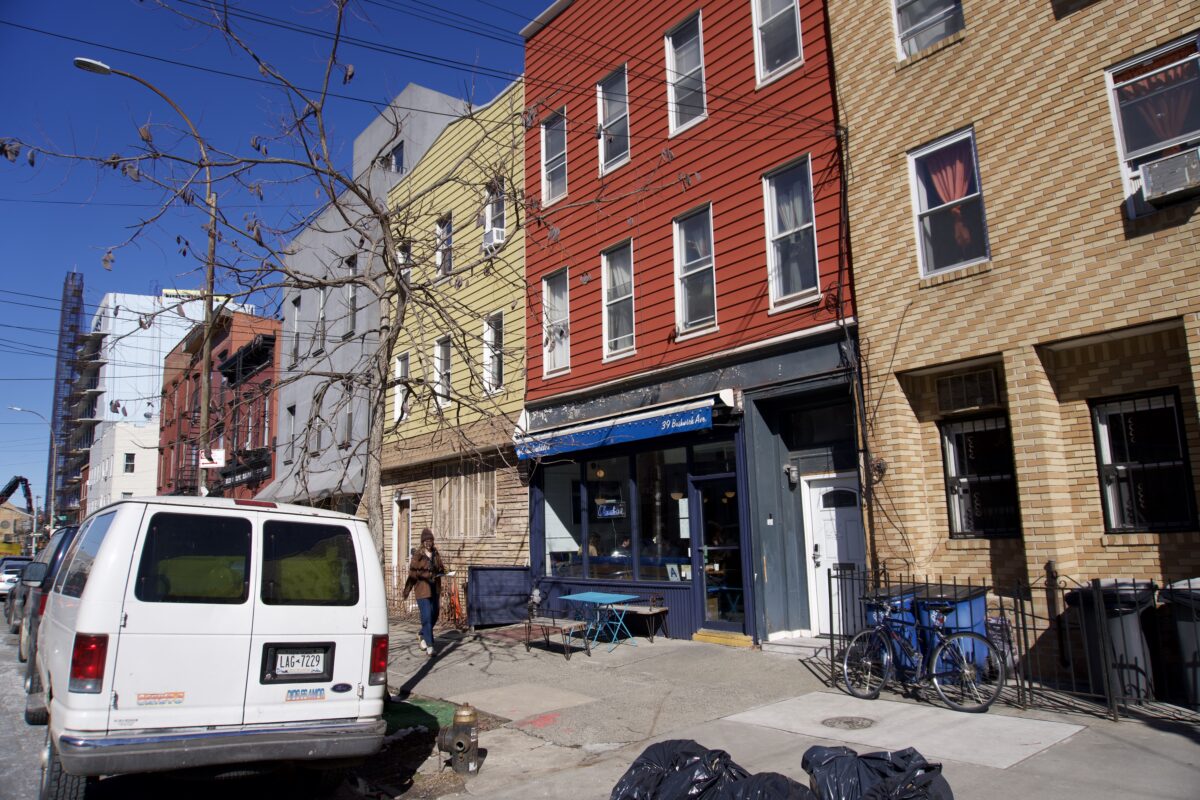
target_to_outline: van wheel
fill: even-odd
[[[41,776],[39,788],[38,800],[87,800],[96,781],[92,778],[70,775],[63,771],[57,750],[49,729],[47,729],[46,743],[42,753]]]

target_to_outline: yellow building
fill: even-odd
[[[417,546],[422,527],[434,529],[442,555],[463,579],[468,564],[524,564],[528,553],[528,501],[512,448],[512,434],[523,404],[525,313],[522,178],[524,167],[523,83],[517,80],[492,100],[451,123],[388,198],[403,263],[407,263],[408,297],[390,322],[400,327],[392,358],[394,385],[388,393],[382,461],[382,500],[385,511],[384,560],[390,598],[399,598],[411,549]]]

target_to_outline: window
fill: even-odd
[[[295,453],[296,419],[296,405],[286,407],[287,443],[285,453],[285,463],[293,463]]]
[[[712,326],[716,325],[715,284],[712,238],[711,205],[674,221],[674,244],[677,279],[676,319],[681,332]]]
[[[123,472],[127,474],[134,473],[135,471],[135,463],[136,453],[124,453],[124,459]]]
[[[604,295],[604,312],[603,321],[605,348],[605,357],[631,350],[634,346],[634,319],[632,257],[632,241],[627,241],[602,254],[602,264]]]
[[[388,155],[384,157],[385,165],[388,171],[397,174],[403,174],[405,171],[404,146],[404,142],[400,140],[392,149]]]
[[[81,597],[86,586],[94,561],[115,517],[115,511],[95,518],[79,535],[64,558],[64,563],[68,565],[60,574],[55,587],[61,594],[77,598]]]
[[[412,263],[412,246],[410,241],[402,241],[396,248],[396,256],[397,265],[402,268],[401,272],[407,272]]]
[[[503,353],[504,341],[502,312],[497,312],[485,319],[483,334],[483,384],[485,392],[492,393],[499,391],[504,386],[504,364]]]
[[[983,199],[977,169],[973,132],[968,130],[939,141],[910,154],[921,275],[928,275],[988,259],[989,253]]]
[[[341,431],[339,439],[339,445],[341,449],[345,449],[351,446],[353,439],[353,410],[350,404],[351,400],[348,397],[345,401],[347,405],[343,410],[341,421]]]
[[[436,221],[436,240],[435,263],[438,276],[447,276],[453,271],[452,247],[453,227],[452,214],[448,213]]]
[[[121,492],[121,498],[124,499],[132,498],[133,496],[133,492]]]
[[[451,338],[447,336],[440,339],[435,343],[434,362],[435,375],[434,380],[434,394],[436,403],[440,407],[444,407],[449,404],[451,387],[451,365],[452,343]]]
[[[394,379],[396,383],[394,396],[393,417],[394,422],[400,422],[408,418],[409,410],[409,402],[410,394],[408,384],[410,373],[410,356],[406,353],[395,358],[394,365]]]
[[[1006,419],[1002,416],[942,423],[941,428],[948,509],[951,535],[955,537],[977,537],[1015,535],[1020,531],[1017,492],[1011,434]]]
[[[623,66],[597,85],[599,125],[598,129],[600,168],[602,173],[627,161],[629,157],[629,116],[626,67]]]
[[[1168,392],[1135,397],[1098,401],[1091,406],[1098,458],[1106,531],[1113,532],[1195,529],[1194,488],[1187,458],[1182,419],[1176,394]]]
[[[239,604],[247,601],[251,534],[251,524],[248,518],[197,514],[157,513],[152,516],[145,537],[135,585],[135,597],[142,602],[175,603]]]
[[[270,399],[271,383],[268,381],[263,384],[263,387],[262,410],[263,408],[261,429],[262,433],[262,440],[261,445],[265,448],[270,446],[271,442],[271,424],[270,407],[271,403]]]
[[[668,102],[670,129],[672,134],[702,119],[706,113],[705,86],[700,15],[697,14],[667,34],[666,43]]]
[[[565,269],[543,278],[543,375],[549,375],[568,370],[570,366],[569,291],[568,270]]]
[[[474,538],[494,535],[498,515],[495,487],[495,471],[484,464],[465,463],[460,465],[450,465],[435,467],[432,482],[432,524],[435,531],[448,537]]]
[[[543,205],[547,205],[566,195],[568,190],[566,120],[564,108],[551,115],[541,125],[542,165],[542,189]]]
[[[260,595],[265,605],[308,606],[353,606],[358,604],[359,596],[358,568],[354,545],[349,529],[339,525],[273,520],[268,520],[263,526],[263,575]]]
[[[318,288],[318,311],[314,338],[315,344],[314,352],[319,353],[323,352],[326,344],[326,310],[328,291],[328,287],[322,286]]]
[[[801,161],[764,178],[768,243],[768,278],[772,306],[798,299],[807,299],[819,291],[817,254],[810,167],[810,161],[807,157]]]
[[[358,322],[358,284],[357,280],[359,276],[358,260],[356,255],[352,255],[345,260],[347,271],[348,282],[345,287],[345,298],[347,318],[346,331],[343,338],[351,338],[356,331]]]
[[[294,365],[299,361],[300,355],[300,321],[301,297],[297,297],[292,300],[292,334],[291,357],[292,364]]]
[[[752,0],[755,29],[755,44],[757,75],[760,82],[779,75],[790,66],[800,63],[802,59],[801,31],[798,4],[798,0]]]
[[[484,211],[484,231],[483,248],[484,252],[492,252],[500,248],[505,240],[505,199],[503,178],[496,178],[489,186]]]
[[[895,0],[896,25],[898,36],[899,54],[901,58],[913,55],[963,29],[965,25],[962,10],[961,0]]]

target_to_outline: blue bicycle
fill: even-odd
[[[844,682],[850,694],[861,699],[875,699],[889,682],[897,677],[905,685],[922,685],[930,681],[948,707],[959,711],[979,713],[986,711],[1000,694],[1006,679],[1005,663],[999,651],[988,639],[974,632],[961,631],[946,633],[945,616],[953,605],[921,600],[922,605],[929,611],[931,626],[894,618],[904,609],[901,599],[871,597],[863,600],[875,624],[855,635],[846,649],[843,661]],[[925,652],[921,651],[912,640],[925,639]]]

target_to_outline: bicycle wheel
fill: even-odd
[[[877,630],[866,630],[857,634],[851,641],[846,650],[843,661],[843,677],[847,690],[852,696],[862,699],[876,699],[890,678],[892,662],[890,648],[885,638]]]
[[[934,651],[929,671],[933,683],[939,695],[948,706],[959,711],[978,713],[986,711],[999,695],[1005,682],[1005,666],[998,649],[984,637],[972,632],[958,632],[947,637]]]

